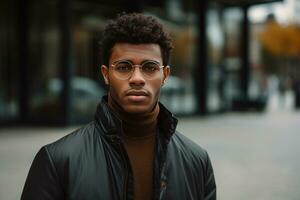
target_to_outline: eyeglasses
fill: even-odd
[[[159,62],[153,61],[147,61],[139,65],[135,65],[130,62],[126,60],[119,60],[121,61],[117,61],[111,65],[112,68],[115,72],[116,77],[123,80],[129,79],[132,75],[136,67],[138,67],[145,78],[149,80],[154,79],[160,74],[160,69],[161,69],[165,66],[161,66]]]

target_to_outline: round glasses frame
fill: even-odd
[[[145,78],[149,80],[155,79],[159,74],[160,70],[166,66],[160,65],[160,63],[156,61],[147,61],[141,64],[134,64],[129,61],[125,60],[119,60],[110,65],[110,66],[115,72],[116,77],[120,79],[125,80],[131,78],[135,70],[135,68],[139,68],[139,69],[141,73],[144,77]],[[152,63],[152,67],[151,65]]]

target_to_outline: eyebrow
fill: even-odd
[[[125,59],[119,59],[121,60],[117,60],[112,63],[113,64],[120,62],[124,62],[122,61],[127,62],[131,62],[129,63],[133,64],[135,63],[131,61],[133,60]],[[159,62],[160,61],[145,59],[147,60],[143,60],[140,64],[143,64],[147,62],[154,62],[160,65],[162,64]]]

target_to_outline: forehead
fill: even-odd
[[[157,44],[138,44],[120,43],[116,43],[112,49],[110,60],[110,62],[114,62],[114,61],[123,59],[130,60],[137,63],[146,60],[154,60],[160,62],[162,62],[161,50],[159,45]]]

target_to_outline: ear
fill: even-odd
[[[170,74],[170,68],[167,64],[167,66],[163,68],[163,76],[164,74],[162,85],[164,85],[168,78]]]
[[[109,83],[108,73],[109,71],[108,67],[104,65],[101,65],[101,73],[105,83],[106,84],[108,85]]]

